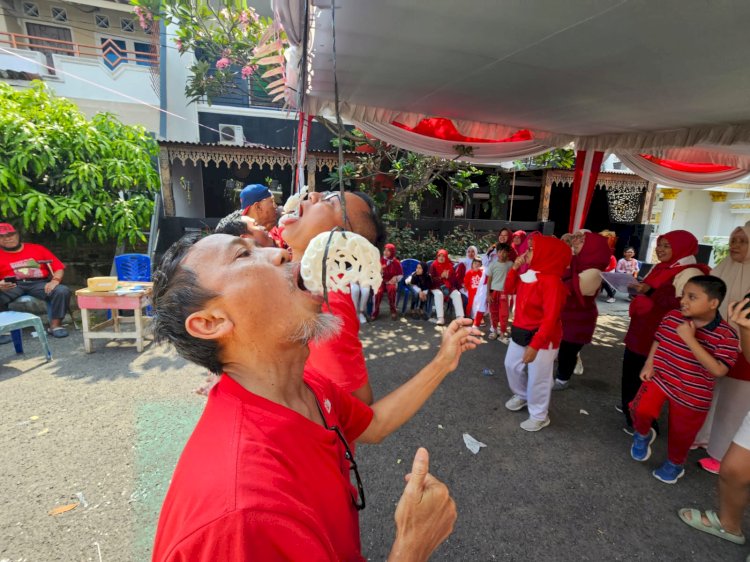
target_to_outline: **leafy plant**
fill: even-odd
[[[419,215],[422,200],[428,194],[441,197],[439,182],[447,186],[449,195],[458,200],[466,201],[470,191],[479,187],[475,180],[485,172],[466,162],[424,155],[404,150],[371,137],[358,130],[340,130],[336,124],[318,116],[318,120],[328,127],[336,136],[331,143],[338,147],[340,136],[342,146],[348,150],[356,150],[358,155],[355,161],[345,162],[340,171],[346,188],[359,188],[372,196],[386,220],[394,220],[401,217],[404,207],[408,208],[410,215],[416,219]],[[339,188],[339,171],[336,166],[324,181],[333,188]],[[456,145],[457,157],[464,155],[467,147]]]
[[[124,125],[111,114],[101,113],[88,120],[70,100],[53,96],[42,81],[33,81],[29,89],[17,91],[4,83],[0,83],[0,216],[8,220],[20,220],[25,230],[32,232],[81,233],[89,239],[127,241],[132,244],[146,239],[142,232],[148,228],[153,208],[153,194],[159,189],[159,177],[152,163],[158,152],[157,143],[144,128]]]
[[[708,238],[708,242],[712,244],[713,248],[713,263],[717,265],[728,256],[729,252],[729,244],[727,238],[717,237],[712,238]]]
[[[175,44],[181,56],[192,51],[196,58],[189,68],[190,74],[185,87],[186,96],[193,102],[204,99],[210,103],[213,98],[232,93],[248,94],[248,80],[252,75],[263,89],[276,96],[272,101],[278,101],[284,97],[285,79],[283,75],[285,36],[270,18],[261,18],[246,0],[218,0],[204,1],[184,0],[131,0],[142,28],[153,33],[156,21],[162,20],[167,24],[175,24],[177,30]],[[257,77],[261,66],[265,70]]]
[[[496,240],[496,232],[488,233],[481,236],[472,229],[458,226],[441,240],[432,232],[428,232],[420,236],[418,232],[410,226],[400,227],[388,223],[387,228],[388,242],[393,243],[397,248],[398,254],[401,259],[412,258],[425,262],[434,259],[438,249],[444,248],[454,257],[464,257],[467,247],[473,245],[477,247],[481,253],[486,251]]]
[[[536,156],[514,162],[516,169],[521,170],[550,168],[571,169],[575,166],[575,151],[571,149],[562,149],[558,148]]]

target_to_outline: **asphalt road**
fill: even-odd
[[[649,472],[665,458],[665,437],[658,438],[652,459],[643,465],[629,458],[630,439],[622,430],[622,417],[614,409],[618,396],[626,302],[604,305],[595,344],[583,350],[585,373],[574,378],[570,389],[553,395],[550,426],[538,433],[527,433],[517,426],[527,415],[506,411],[503,405],[510,395],[502,366],[506,346],[492,341],[465,356],[458,370],[449,376],[416,417],[380,445],[357,447],[368,504],[361,517],[362,551],[372,560],[385,560],[394,535],[393,512],[417,446],[426,446],[431,453],[431,471],[449,486],[458,506],[459,517],[454,533],[436,553],[433,560],[555,560],[744,561],[749,549],[689,529],[675,514],[680,507],[715,508],[717,477],[702,471],[695,463],[702,453],[692,452],[685,477],[672,487],[655,480]],[[17,357],[10,345],[0,346],[0,384],[4,414],[0,429],[0,485],[5,492],[4,509],[0,511],[0,561],[147,560],[159,508],[177,457],[205,402],[191,391],[203,380],[204,371],[179,359],[170,350],[150,345],[139,355],[131,343],[95,342],[95,354],[83,354],[80,332],[74,332],[69,339],[51,341],[55,360],[47,364],[40,358],[38,342],[25,334],[26,355]],[[394,322],[381,315],[381,320],[363,327],[361,332],[376,398],[403,383],[435,354],[441,335],[432,323],[402,320]],[[47,515],[51,508],[76,501],[78,491],[85,495],[86,503],[58,516]],[[475,456],[463,445],[463,432],[488,445]],[[482,376],[483,368],[495,369],[494,376]]]

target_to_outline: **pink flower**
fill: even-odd
[[[179,51],[182,51],[183,49],[183,45],[181,39],[176,39],[175,42],[176,46]]]
[[[223,57],[217,61],[215,65],[217,69],[221,70],[226,68],[230,66],[231,62],[228,58],[224,57]]]
[[[241,70],[241,75],[243,79],[247,79],[253,74],[254,74],[257,69],[257,66],[253,65],[245,65]]]

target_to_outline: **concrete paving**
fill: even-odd
[[[538,433],[527,433],[517,426],[527,415],[506,411],[503,405],[510,395],[502,366],[506,346],[493,341],[470,353],[413,420],[380,445],[357,447],[368,504],[360,519],[363,551],[370,560],[385,560],[394,535],[393,513],[416,448],[424,445],[431,453],[431,471],[449,486],[458,506],[459,517],[454,533],[436,553],[433,560],[693,560],[744,561],[749,549],[689,529],[675,514],[680,507],[715,508],[717,477],[701,471],[695,462],[703,453],[691,452],[685,477],[672,487],[655,480],[649,472],[665,458],[665,437],[657,439],[652,460],[640,465],[629,458],[630,439],[622,430],[622,417],[613,408],[618,401],[623,332],[627,325],[627,301],[601,305],[602,315],[594,344],[583,350],[585,374],[574,377],[569,390],[553,394],[550,426]],[[0,429],[0,483],[6,492],[5,509],[0,512],[0,560],[101,560],[105,561],[148,560],[156,517],[176,459],[202,408],[204,399],[191,393],[205,375],[201,369],[185,363],[170,350],[150,345],[139,355],[133,344],[97,341],[94,354],[84,354],[79,331],[67,339],[52,341],[54,361],[45,364],[35,340],[25,334],[26,355],[16,357],[11,345],[0,346],[0,390],[4,398],[4,420]],[[412,375],[435,354],[441,332],[428,322],[401,319],[394,322],[383,316],[360,331],[376,396],[382,396]],[[77,502],[80,491],[87,503],[54,517],[47,514],[52,507]],[[463,432],[488,445],[475,456],[463,445]],[[482,374],[485,367],[496,371],[491,377]]]

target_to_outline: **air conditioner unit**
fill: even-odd
[[[244,145],[245,140],[243,132],[243,127],[240,125],[230,125],[220,124],[219,129],[220,135],[219,144],[242,146]]]

